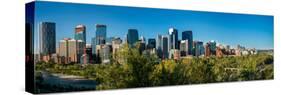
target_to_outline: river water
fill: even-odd
[[[63,89],[69,88],[73,89],[86,90],[94,90],[96,89],[96,85],[97,85],[96,81],[92,80],[86,79],[80,76],[67,75],[61,74],[51,74],[47,72],[43,71],[41,72],[42,74],[43,82],[40,84],[47,85],[49,86],[47,87],[52,87],[52,86],[60,88],[65,88]],[[45,87],[44,90],[48,90],[49,89]],[[59,90],[58,92],[60,92]]]

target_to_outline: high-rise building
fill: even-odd
[[[103,45],[98,45],[96,46],[96,50],[98,57],[102,58],[101,59],[101,62],[104,63],[110,63],[110,55],[112,48],[112,46],[108,44],[101,44]]]
[[[213,40],[209,42],[210,44],[210,50],[212,55],[216,55],[216,42]]]
[[[75,35],[74,39],[77,40],[81,40],[86,43],[86,27],[83,25],[77,25],[75,28]]]
[[[205,48],[205,57],[209,57],[211,55],[210,44],[211,43],[206,43]]]
[[[49,61],[51,57],[51,54],[56,53],[56,28],[55,23],[51,22],[41,22],[39,25],[39,50],[41,57],[42,55],[43,61]]]
[[[162,36],[161,35],[157,35],[156,40],[156,48],[157,56],[160,58],[162,58],[162,54],[163,56],[162,51]]]
[[[138,31],[135,29],[129,29],[127,35],[127,43],[128,43],[130,47],[134,45],[139,39]]]
[[[212,40],[212,41],[207,42],[205,46],[205,56],[217,55],[216,54],[216,49],[217,51],[216,47],[217,49],[216,42]]]
[[[187,40],[181,40],[180,47],[180,52],[181,56],[185,56],[189,55],[189,43],[188,45],[189,41]]]
[[[191,55],[192,55],[192,49],[193,45],[192,47],[193,41],[193,35],[191,30],[187,30],[189,31],[183,31],[182,34],[182,40],[188,40],[188,54]]]
[[[147,49],[151,49],[156,48],[156,40],[151,38],[149,39],[148,40]]]
[[[174,28],[169,28],[169,44],[168,42],[169,46],[169,50],[172,49],[179,49],[178,42],[178,30]]]
[[[222,57],[224,55],[225,49],[218,47],[216,49],[216,56],[218,57]]]
[[[137,41],[139,42],[136,42],[135,46],[136,45],[135,47],[139,50],[139,52],[141,55],[143,51],[146,50],[146,46],[145,42],[141,41]]]
[[[99,45],[107,43],[106,42],[106,25],[97,24],[96,27],[96,38],[95,36],[96,40],[96,45]]]
[[[84,53],[80,58],[81,59],[80,62],[82,64],[86,64],[90,63],[90,58],[88,54]]]
[[[84,64],[91,63],[92,63],[93,58],[92,57],[92,51],[91,44],[86,44],[86,46],[83,50],[83,53],[80,58],[80,63]]]
[[[169,43],[168,45],[169,41],[169,40],[167,36],[162,36],[162,42],[161,46],[162,50],[162,57],[160,58],[164,59],[168,58],[169,54]]]
[[[118,51],[121,46],[122,42],[121,38],[117,37],[113,39],[112,42],[112,52],[113,50],[112,54],[114,58],[117,51]]]
[[[69,39],[71,38],[66,38],[62,40],[60,40],[59,49],[59,56],[63,57],[64,61],[62,62],[67,63],[73,62],[77,63],[80,62],[80,56],[82,56],[84,47],[83,44],[84,46],[84,42],[81,40]]]
[[[96,41],[97,43],[96,39],[97,40],[94,36],[94,39],[93,37],[91,42],[92,48],[92,54],[95,55],[96,55],[96,44],[97,46]]]
[[[61,63],[69,63],[69,55],[68,48],[69,50],[68,45],[68,40],[72,39],[70,38],[64,38],[64,39],[59,41],[59,53],[58,53],[60,57],[61,55]]]
[[[171,59],[178,60],[180,59],[180,51],[177,49],[171,49],[169,55],[170,60]]]
[[[204,54],[204,49],[203,42],[199,41],[193,41],[194,51],[194,55],[196,56],[200,56]]]

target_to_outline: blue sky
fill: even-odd
[[[113,37],[117,36],[123,39],[125,36],[129,28],[134,28],[138,29],[140,35],[145,37],[146,39],[151,38],[156,38],[157,34],[166,35],[168,34],[168,28],[173,27],[179,30],[179,37],[181,40],[181,32],[185,30],[192,30],[194,40],[199,40],[204,42],[204,43],[211,40],[215,40],[219,43],[227,44],[232,46],[236,46],[238,44],[251,48],[266,49],[273,48],[273,16],[255,15],[236,14],[224,13],[202,12],[197,11],[179,10],[158,9],[150,8],[121,7],[113,6],[107,6],[84,4],[62,3],[58,3],[42,2],[36,2],[35,29],[35,36],[38,32],[38,27],[39,22],[56,22],[56,36],[57,42],[62,39],[66,37],[74,38],[74,29],[76,25],[81,24],[85,25],[87,29],[87,43],[90,43],[91,38],[95,36],[95,24],[103,24],[107,25],[107,37]],[[39,42],[35,39],[35,43]]]

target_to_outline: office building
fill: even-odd
[[[135,29],[129,29],[127,35],[126,39],[127,37],[127,43],[128,43],[130,47],[134,46],[134,45],[139,39],[138,31]]]
[[[189,47],[189,41],[187,40],[181,40],[180,45],[180,52],[181,56],[186,56],[190,54],[189,51],[190,50]]]
[[[97,45],[96,47],[96,51],[97,55],[101,60],[102,63],[110,63],[110,56],[111,58],[110,53],[112,52],[111,49],[112,51],[112,46],[108,44],[104,44],[100,45]]]
[[[206,43],[205,48],[205,57],[207,57],[211,56],[210,43]]]
[[[151,49],[156,48],[156,40],[151,38],[149,39],[148,40],[147,49]]]
[[[160,58],[162,58],[162,54],[163,56],[162,51],[162,35],[157,35],[156,40],[156,48],[157,56]]]
[[[81,40],[86,43],[86,27],[83,25],[77,25],[75,28],[75,35],[74,39],[77,40]]]
[[[194,56],[200,56],[204,54],[204,49],[203,42],[201,41],[193,41],[194,51]]]
[[[117,37],[113,39],[112,42],[112,54],[115,59],[116,55],[116,54],[121,46],[122,42],[121,38]]]
[[[169,36],[169,44],[168,42],[169,46],[169,50],[174,49],[179,49],[178,42],[178,30],[174,28],[169,28],[169,32],[168,30],[169,34],[168,32]]]
[[[97,41],[96,37],[93,37],[91,42],[92,48],[92,52],[93,56],[96,55],[96,44],[97,46],[96,41],[97,43],[96,39]]]
[[[210,50],[212,55],[216,55],[216,42],[213,40],[209,42],[210,44]]]
[[[96,45],[99,45],[107,43],[106,42],[106,25],[98,24],[96,24],[96,38],[95,36],[96,40],[95,38],[96,42],[95,41]]]
[[[188,54],[190,55],[194,54],[192,52],[193,45],[192,47],[193,41],[193,35],[191,30],[187,30],[189,31],[183,31],[182,34],[182,40],[188,40],[188,46],[189,44],[188,49]]]
[[[81,40],[77,40],[68,38],[64,38],[66,39],[60,40],[59,47],[59,56],[63,57],[64,61],[61,62],[66,63],[72,63],[70,62],[79,63],[80,61],[80,57],[83,53],[84,46],[84,42]]]
[[[217,47],[216,50],[216,56],[218,57],[222,57],[224,55],[225,49],[221,48],[222,47]]]
[[[56,24],[52,22],[41,22],[39,25],[39,50],[41,57],[43,60],[44,61],[49,61],[51,58],[51,54],[56,53]]]
[[[170,59],[179,60],[180,58],[180,51],[177,49],[171,49],[169,53],[169,57]]]
[[[84,64],[91,63],[93,62],[92,49],[91,44],[86,44],[86,49],[85,47],[82,55],[80,59],[80,63]]]
[[[169,46],[168,42],[169,44],[169,40],[167,36],[162,36],[162,42],[161,46],[162,50],[162,57],[160,58],[165,59],[167,59],[169,55]]]

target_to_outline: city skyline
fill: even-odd
[[[52,6],[51,7],[52,3],[44,2],[37,2],[36,5],[41,6],[36,9],[37,14],[35,17],[35,35],[38,35],[38,28],[40,22],[56,22],[56,44],[64,38],[74,38],[75,28],[79,24],[85,25],[86,29],[86,39],[87,43],[91,43],[91,39],[96,36],[95,33],[95,24],[103,24],[107,26],[106,30],[107,34],[106,37],[119,37],[124,39],[129,29],[138,29],[139,37],[143,36],[147,39],[152,38],[156,38],[158,34],[163,35],[168,35],[168,29],[172,27],[178,30],[178,39],[182,39],[180,34],[184,31],[190,30],[193,31],[193,40],[199,40],[205,43],[211,40],[215,40],[219,43],[235,46],[239,44],[250,48],[265,49],[273,49],[273,17],[271,16],[252,15],[234,14],[215,13],[207,12],[199,12],[184,10],[173,10],[153,9],[143,8],[125,7],[107,6],[91,5],[83,4],[78,6],[78,4],[62,3],[56,3],[56,6]],[[38,42],[38,40],[35,40],[35,47]],[[234,31],[236,32],[229,33],[229,31]],[[99,15],[95,15],[96,12]],[[215,32],[208,32],[213,31]]]

